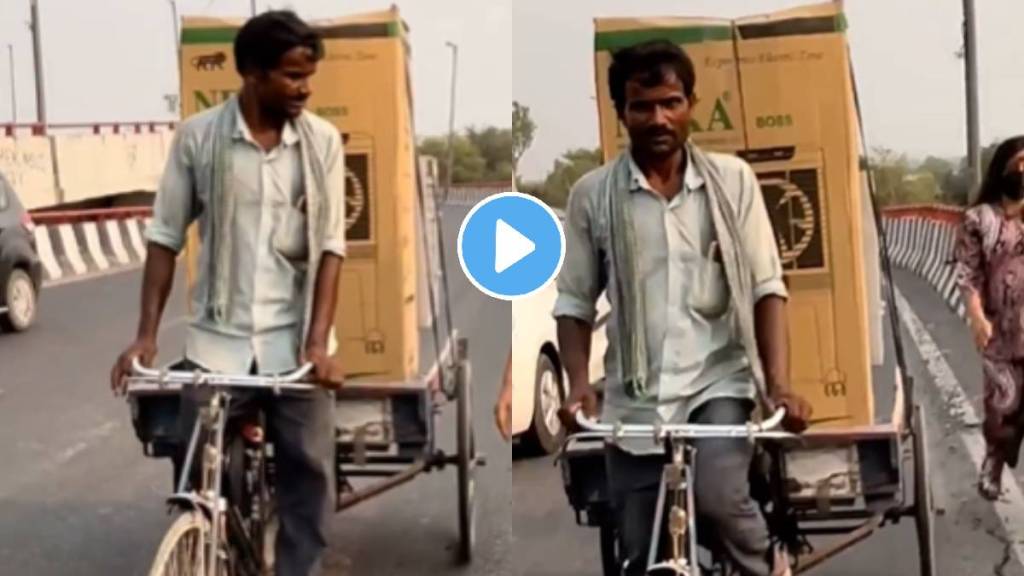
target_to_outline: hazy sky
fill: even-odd
[[[178,92],[172,18],[169,0],[40,0],[48,114],[51,122],[137,121],[171,119],[163,95]],[[491,45],[508,46],[511,35],[505,23],[506,1],[494,2],[475,0],[405,0],[396,2],[412,30],[417,127],[421,134],[443,133],[447,131],[450,84],[450,50],[444,45],[449,39],[460,45],[458,108],[458,125],[511,125],[511,77],[493,70],[508,70],[517,52],[511,48],[491,49]],[[19,120],[35,119],[31,39],[26,23],[29,18],[29,0],[0,0],[0,123],[11,119],[7,43],[14,43]],[[389,8],[391,0],[260,0],[257,7],[292,7],[304,18],[327,18]],[[180,15],[248,16],[250,0],[177,0]]]
[[[883,145],[917,155],[959,155],[965,146],[963,64],[954,55],[961,45],[962,0],[847,0],[845,4],[850,26],[849,37],[863,104],[868,141],[872,146]],[[512,97],[530,106],[540,129],[534,147],[527,153],[522,170],[529,177],[543,176],[560,153],[573,146],[597,146],[598,137],[592,50],[594,17],[671,15],[730,17],[755,14],[809,3],[805,1],[761,0],[523,0],[509,3],[507,29],[528,31],[518,41],[512,69]],[[982,142],[1024,130],[1024,3],[1020,0],[977,0],[979,15]]]
[[[451,39],[461,44],[458,125],[510,123],[510,101],[516,98],[531,106],[540,128],[535,145],[523,162],[526,176],[542,176],[562,150],[598,144],[592,58],[593,17],[640,15],[740,16],[803,4],[801,0],[402,0],[398,4],[412,29],[418,124],[421,134],[445,132],[447,125],[449,54],[444,41]],[[961,0],[846,0],[851,45],[865,109],[869,142],[916,154],[958,155],[965,144],[962,67],[953,54],[960,46]],[[163,96],[177,90],[169,0],[41,0],[48,103],[52,122],[170,119]],[[980,42],[983,142],[1024,130],[1024,44],[1021,40],[1024,5],[1020,0],[978,0]],[[0,5],[0,48],[14,42],[20,119],[34,118],[30,37],[25,26],[30,0],[1,0]],[[291,5],[307,18],[329,17],[388,7],[390,0],[299,0],[263,2],[260,7]],[[249,0],[177,0],[181,14],[247,15]],[[10,119],[5,49],[0,63],[0,122]]]

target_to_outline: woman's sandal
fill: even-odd
[[[988,455],[983,462],[978,483],[978,490],[981,497],[989,501],[995,501],[1001,496],[1002,490],[1001,481],[1004,465],[1002,461],[995,457]]]

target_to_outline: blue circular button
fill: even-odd
[[[527,296],[544,288],[557,276],[565,257],[565,238],[559,217],[544,203],[531,196],[516,192],[509,192],[492,196],[474,206],[461,224],[457,242],[458,255],[463,271],[474,286],[489,296],[503,300],[511,300]]]

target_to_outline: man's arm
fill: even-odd
[[[339,255],[325,252],[321,259],[317,275],[310,322],[303,359],[305,362],[313,362],[317,380],[325,384],[340,385],[343,381],[343,374],[333,374],[327,348],[331,328],[334,322],[338,297],[338,287],[343,260]]]
[[[560,358],[568,376],[570,390],[589,389],[591,385],[589,370],[589,366],[592,342],[592,325],[581,319],[570,317],[559,317],[557,321],[557,333]]]
[[[760,299],[755,306],[755,325],[758,349],[762,364],[767,387],[770,393],[789,393],[789,347],[786,317],[786,300],[778,295],[769,295]]]
[[[314,363],[316,380],[329,387],[340,387],[344,379],[343,369],[334,368],[327,351],[330,332],[335,320],[342,264],[346,255],[345,182],[344,149],[340,134],[336,131],[332,131],[327,145],[324,163],[326,170],[324,211],[326,219],[321,258],[315,281],[313,304],[305,348],[302,357],[303,362]]]
[[[141,311],[135,340],[121,355],[115,365],[111,375],[111,387],[116,392],[123,392],[123,378],[132,372],[132,362],[137,358],[143,366],[151,366],[157,353],[157,334],[166,303],[172,288],[176,264],[176,253],[167,248],[152,242],[147,245],[147,255],[145,263],[141,297]]]
[[[783,424],[786,429],[795,432],[803,431],[807,427],[812,411],[811,406],[791,389],[789,378],[789,348],[786,309],[788,294],[783,278],[783,271],[775,236],[755,173],[748,165],[743,164],[740,222],[744,248],[754,281],[754,315],[758,354],[760,358],[768,394],[776,406],[785,408],[787,413]]]
[[[135,340],[118,358],[111,371],[111,386],[115,393],[123,392],[123,378],[132,372],[132,361],[137,358],[144,366],[151,366],[157,354],[157,337],[164,309],[173,285],[177,256],[184,246],[188,228],[196,217],[194,201],[195,183],[192,173],[192,167],[189,131],[182,126],[175,134],[153,207],[153,221],[146,231],[147,251],[142,288],[140,316]]]
[[[593,239],[589,209],[589,192],[586,182],[576,184],[570,193],[567,205],[564,229],[566,240],[566,255],[557,280],[558,296],[553,314],[557,321],[558,346],[561,359],[569,380],[569,393],[561,415],[565,425],[572,429],[575,412],[582,409],[587,416],[596,416],[597,402],[590,380],[589,368],[593,327],[596,314],[596,303],[603,289],[599,255]]]

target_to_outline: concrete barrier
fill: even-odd
[[[35,136],[16,136],[7,138],[0,138],[0,171],[6,178],[18,193],[19,197],[29,210],[53,205],[58,202],[56,183],[54,176],[54,162],[50,138]]]
[[[50,285],[121,269],[137,267],[145,261],[145,247],[142,241],[144,230],[150,219],[148,209],[130,209],[126,210],[107,210],[39,213],[32,215],[36,224],[34,232],[38,251],[44,270],[44,283]]]
[[[130,130],[119,125],[99,126],[52,127],[49,134],[43,136],[41,129],[19,130],[9,125],[0,127],[0,170],[11,183],[29,209],[44,208],[137,191],[155,191],[165,165],[173,133],[171,125],[132,125]]]
[[[963,212],[962,208],[930,205],[918,206],[908,206],[886,209],[883,213],[883,224],[887,240],[888,252],[893,265],[913,272],[926,281],[946,303],[954,313],[963,318],[965,310],[956,282],[953,249]]]

